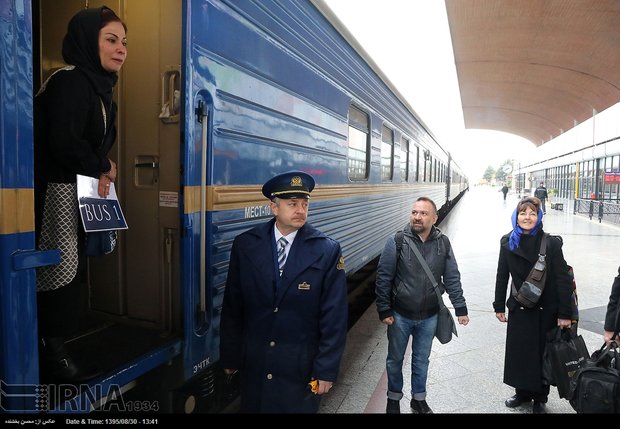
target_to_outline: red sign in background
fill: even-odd
[[[604,175],[604,182],[607,183],[620,183],[620,172],[605,172]]]

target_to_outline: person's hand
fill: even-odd
[[[331,388],[332,388],[334,382],[322,380],[318,380],[318,390],[317,394],[320,395],[328,393]]]
[[[99,178],[98,189],[98,195],[102,198],[107,198],[110,192],[110,187],[112,182],[107,175],[103,174],[101,174]]]
[[[382,324],[383,323],[387,325],[392,325],[394,322],[394,317],[392,316],[390,316],[382,320]]]
[[[113,160],[109,159],[109,160],[111,167],[109,172],[104,173],[109,179],[111,182],[115,182],[117,175],[117,169],[116,164]]]
[[[604,340],[606,344],[610,344],[612,341],[612,339],[614,332],[610,331],[604,331]],[[614,341],[618,344],[620,345],[620,337],[619,339],[617,335]]]
[[[99,196],[106,199],[109,194],[111,183],[115,181],[117,174],[116,164],[113,160],[109,160],[111,166],[109,171],[100,175],[99,178],[98,192]]]
[[[501,322],[506,323],[507,321],[506,314],[503,312],[500,312],[496,313],[496,318]]]
[[[557,326],[558,326],[562,329],[566,328],[570,328],[572,324],[572,320],[570,319],[558,319],[557,322]]]
[[[466,326],[469,322],[470,319],[469,319],[468,315],[464,315],[466,316],[458,316],[458,323],[461,325]]]

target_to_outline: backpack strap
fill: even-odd
[[[403,245],[404,237],[404,231],[401,230],[396,232],[394,237],[396,245],[397,257],[400,253]]]
[[[394,238],[396,246],[396,262],[394,270],[394,276],[395,276],[398,269],[398,265],[400,257],[400,254],[403,246],[404,236],[404,231],[401,230],[396,232]]]

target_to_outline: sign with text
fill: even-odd
[[[604,175],[604,182],[607,183],[620,183],[620,172],[605,172]]]
[[[98,179],[85,176],[77,175],[77,189],[79,208],[83,226],[86,232],[109,230],[127,229],[128,227],[120,206],[117,195],[115,191],[114,183],[111,183],[108,198],[101,198],[98,193]]]

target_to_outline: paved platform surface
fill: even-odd
[[[510,409],[504,406],[504,400],[514,394],[514,389],[502,383],[506,325],[497,321],[492,306],[500,237],[511,230],[510,217],[518,201],[518,196],[509,194],[505,202],[498,188],[473,187],[439,227],[450,237],[461,273],[463,286],[471,320],[467,327],[458,326],[459,336],[448,344],[442,345],[435,339],[431,356],[426,400],[435,413],[531,413],[531,405]],[[543,222],[545,231],[563,237],[565,258],[574,268],[579,299],[580,315],[579,333],[584,337],[590,353],[602,345],[602,325],[612,283],[620,263],[620,228],[571,213],[572,202],[568,200],[556,200],[564,203],[564,211],[551,210],[549,202]],[[386,405],[387,377],[385,371],[387,348],[386,327],[379,321],[374,303],[350,331],[338,381],[322,401],[320,413],[384,413]],[[559,398],[556,388],[552,386],[547,407],[548,413],[574,413],[568,401]],[[410,413],[410,357],[406,356],[403,370],[405,382],[404,397],[400,404],[402,413]],[[448,298],[444,301],[451,308]]]

